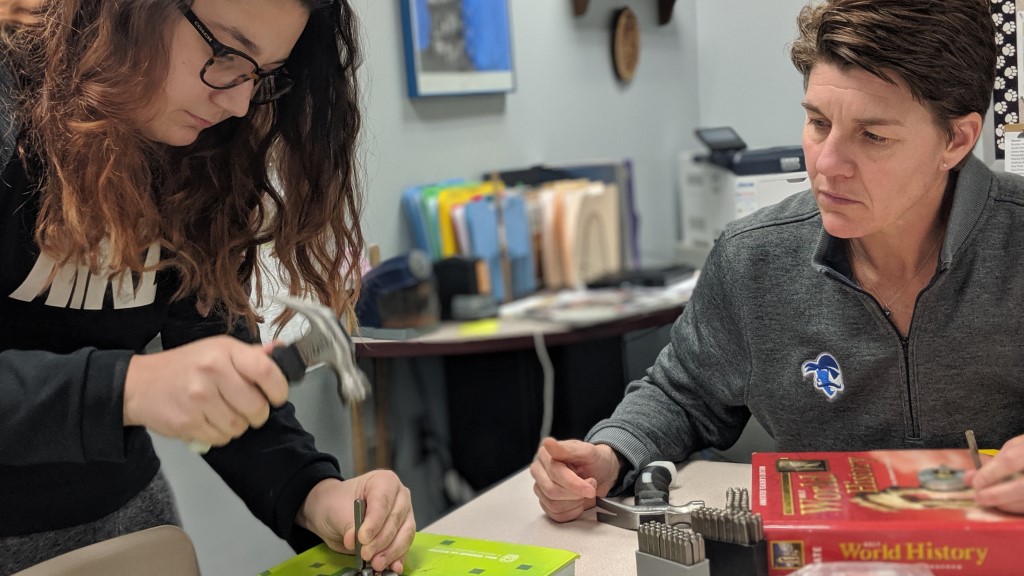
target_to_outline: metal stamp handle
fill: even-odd
[[[362,546],[359,540],[359,532],[365,516],[366,501],[362,499],[356,499],[354,502],[355,541],[355,554],[360,572],[367,567],[367,564],[361,555],[361,550]]]

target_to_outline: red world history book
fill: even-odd
[[[926,564],[936,576],[1018,576],[1024,574],[1024,517],[975,506],[973,492],[962,484],[963,472],[973,467],[968,449],[945,450],[891,450],[852,452],[755,453],[752,458],[753,512],[761,512],[768,551],[769,575],[785,575],[813,562],[866,561]]]

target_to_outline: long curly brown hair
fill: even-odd
[[[180,16],[181,0],[111,1],[103,0],[0,1],[0,51],[16,80],[10,112],[20,125],[19,148],[22,158],[37,159],[40,199],[35,235],[41,249],[59,258],[117,272],[144,269],[143,254],[154,241],[165,247],[162,267],[174,267],[182,281],[177,297],[194,294],[203,312],[223,305],[230,316],[257,320],[249,299],[249,287],[255,285],[258,305],[262,273],[258,247],[270,243],[289,293],[314,297],[341,314],[353,304],[358,288],[358,263],[364,242],[359,223],[361,198],[355,150],[361,123],[356,72],[361,60],[354,13],[347,0],[297,0],[310,10],[309,21],[285,64],[295,84],[292,91],[272,103],[252,107],[244,118],[231,118],[202,132],[193,144],[178,149],[148,141],[134,128],[130,118],[160,94],[168,69],[168,34],[159,34]]]

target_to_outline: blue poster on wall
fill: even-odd
[[[409,97],[502,92],[511,91],[514,87],[514,74],[507,0],[401,0]]]

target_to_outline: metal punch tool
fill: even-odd
[[[343,571],[340,576],[383,576],[400,576],[391,570],[385,570],[379,573],[374,571],[370,563],[363,559],[361,554],[362,546],[358,538],[358,534],[365,518],[366,504],[365,500],[357,498],[354,502],[354,516],[356,537],[354,554],[356,559],[356,568],[349,568]]]
[[[375,576],[374,571],[362,557],[361,552],[362,547],[358,538],[358,534],[365,517],[366,502],[362,499],[356,499],[354,502],[354,518],[356,538],[355,539],[355,548],[354,552],[356,561],[356,568],[349,568],[342,572],[341,576]]]

